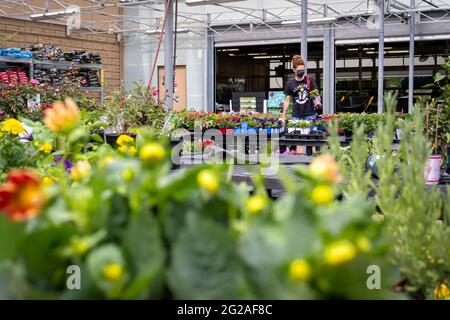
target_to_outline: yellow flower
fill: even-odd
[[[48,154],[52,151],[52,145],[49,143],[45,143],[44,146],[43,144],[39,150],[40,151],[41,151]]]
[[[219,180],[217,174],[213,171],[209,169],[204,169],[198,173],[197,177],[197,181],[201,188],[202,188],[210,193],[214,194],[218,192],[219,188]]]
[[[123,146],[130,143],[134,142],[134,139],[131,137],[127,135],[121,134],[123,135],[120,135],[116,141],[116,142],[119,146]]]
[[[85,254],[88,250],[90,246],[89,243],[88,239],[84,238],[83,238],[73,241],[71,246],[74,253],[77,255],[81,256]]]
[[[58,101],[54,102],[52,108],[47,110],[44,120],[45,125],[53,132],[58,133],[67,134],[77,126],[80,120],[80,111],[78,107],[74,101],[70,98],[66,98],[64,102]]]
[[[371,244],[368,238],[366,237],[359,237],[356,241],[356,247],[357,247],[359,251],[364,252],[369,252],[371,248]]]
[[[266,205],[266,198],[261,195],[252,195],[246,202],[246,208],[249,212],[253,214],[257,214],[261,212],[264,208]]]
[[[134,172],[132,168],[128,168],[124,169],[122,173],[122,177],[125,181],[129,181],[133,179],[134,175]]]
[[[114,159],[114,157],[112,156],[106,156],[106,157],[101,159],[100,161],[99,159],[99,166],[103,168],[104,167],[108,166]]]
[[[143,161],[145,163],[149,165],[154,165],[158,164],[164,160],[166,153],[166,152],[162,145],[158,143],[151,143],[144,145],[140,151],[140,157]]]
[[[131,155],[132,155],[136,154],[137,150],[136,147],[132,146],[128,148],[127,152]]]
[[[321,185],[314,187],[311,194],[311,198],[313,202],[317,205],[324,205],[328,204],[333,201],[334,197],[332,188],[330,186],[326,185]]]
[[[107,265],[106,265],[104,269],[103,270],[103,276],[110,281],[115,282],[119,281],[122,278],[123,274],[123,266],[120,264],[116,263],[112,263]]]
[[[74,166],[71,170],[71,176],[74,181],[79,181],[81,180],[89,174],[91,170],[91,166],[88,161],[84,160],[78,160]]]
[[[4,134],[1,132],[0,133],[0,138],[2,138]]]
[[[137,151],[137,149],[133,146],[132,146],[123,145],[118,148],[119,152],[124,153],[131,154],[129,155],[134,155]]]
[[[311,276],[312,272],[310,265],[306,260],[302,259],[297,259],[293,261],[292,261],[289,266],[289,275],[292,280],[297,281],[301,281],[303,282],[309,280]]]
[[[34,146],[37,147],[39,146],[39,141],[35,140],[33,143]]]
[[[52,184],[56,181],[55,178],[51,177],[44,177],[42,180],[42,182],[44,186],[48,186]]]
[[[342,178],[339,172],[339,168],[333,156],[327,154],[323,154],[314,159],[313,160],[310,165],[309,168],[310,173],[316,178],[330,183],[334,183],[341,182]]]
[[[434,295],[435,299],[445,299],[450,298],[450,292],[448,286],[444,283],[441,284],[436,286],[434,291]]]
[[[10,119],[3,121],[1,124],[1,131],[6,132],[11,134],[16,135],[20,133],[23,133],[25,130],[21,122],[15,119]]]
[[[324,253],[325,262],[330,265],[337,265],[345,263],[352,260],[356,255],[356,250],[355,246],[351,243],[347,241],[340,241],[329,244],[325,249],[325,255]]]

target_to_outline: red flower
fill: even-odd
[[[152,93],[153,96],[157,96],[159,93],[159,89],[155,89]]]
[[[40,179],[34,172],[26,169],[14,169],[9,172],[6,182],[0,186],[0,211],[1,211],[12,220],[19,222],[34,218],[38,214],[45,203],[45,196]]]

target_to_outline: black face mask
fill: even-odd
[[[302,71],[298,71],[297,70],[296,75],[298,78],[302,78],[305,74],[305,72],[303,69]]]

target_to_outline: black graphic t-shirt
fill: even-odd
[[[308,84],[305,76],[303,80],[297,81],[295,78],[287,82],[284,92],[286,96],[291,96],[293,100],[293,108],[292,117],[303,117],[308,116],[315,115],[315,112],[313,100],[309,93],[311,91],[317,88],[316,83],[310,78],[310,86],[308,89]]]

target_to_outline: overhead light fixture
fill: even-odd
[[[146,30],[145,33],[149,35],[157,35],[161,33],[161,30],[156,29],[154,30]],[[183,28],[179,28],[181,29],[177,29],[177,33],[189,33],[190,31],[189,29]]]
[[[248,56],[258,56],[267,55],[267,53],[248,53]]]
[[[75,9],[65,9],[67,10],[53,11],[45,12],[41,13],[31,14],[30,17],[31,20],[38,20],[55,19],[57,18],[69,16],[79,13],[79,10]]]
[[[186,0],[185,3],[188,6],[194,6],[213,5],[225,3],[240,2],[245,1],[247,0]]]
[[[409,53],[409,50],[391,50],[393,51],[388,51],[388,53]]]
[[[365,53],[370,54],[378,54],[378,51],[368,51]],[[393,52],[384,51],[385,56],[387,53],[391,53]]]
[[[255,56],[252,58],[257,59],[276,59],[283,58],[283,56]]]
[[[335,21],[337,19],[334,17],[322,17],[324,18],[309,19],[307,20],[308,24],[317,24],[330,23]],[[281,24],[284,25],[292,25],[301,24],[301,20],[289,20],[287,21],[282,21]]]
[[[358,48],[347,48],[347,51],[357,51],[360,49]]]
[[[224,52],[230,52],[239,51],[239,49],[237,48],[225,48],[227,49],[222,49],[219,51]]]

